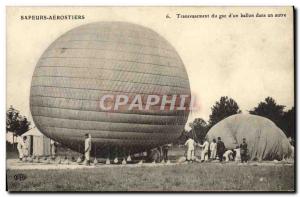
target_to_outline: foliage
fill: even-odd
[[[209,119],[208,123],[203,119],[202,118],[198,118],[194,119],[194,121],[190,123],[190,127],[192,128],[192,134],[196,136],[196,141],[200,141],[201,143],[203,142],[206,135],[210,128],[223,119],[234,114],[241,113],[241,109],[240,111],[238,104],[231,98],[229,98],[226,96],[220,98],[220,100],[216,102],[214,106],[211,108],[212,112],[210,116],[209,115]]]
[[[271,97],[267,97],[264,101],[260,102],[257,107],[255,107],[248,112],[251,114],[262,116],[267,118],[271,120],[280,128],[284,131],[287,136],[292,138],[292,141],[295,140],[295,109],[293,106],[289,111],[284,111],[285,106],[277,104],[275,100]],[[206,135],[209,129],[217,123],[227,117],[236,114],[241,113],[238,104],[232,99],[225,96],[220,98],[211,109],[213,111],[209,117],[209,121],[207,124],[204,119],[200,118],[196,118],[190,125],[193,131],[196,135],[199,140],[202,141]]]
[[[29,127],[31,123],[27,119],[26,117],[21,115],[18,110],[17,110],[12,106],[7,110],[6,115],[6,131],[9,132],[13,132],[14,134],[19,136],[29,130]]]
[[[181,145],[185,143],[188,138],[188,134],[189,132],[184,129],[181,133],[180,137],[178,138],[176,143],[173,144],[181,144]]]
[[[190,126],[192,129],[193,134],[195,134],[196,139],[197,137],[196,141],[198,141],[198,140],[202,142],[204,139],[208,131],[208,126],[205,120],[201,118],[196,118],[191,124],[190,122]]]
[[[276,123],[279,126],[283,116],[285,106],[281,105],[278,105],[273,98],[270,97],[266,97],[264,101],[259,103],[257,107],[256,107],[252,110],[249,111],[250,114],[259,115],[267,118],[271,120]]]
[[[291,109],[286,112],[284,112],[282,120],[281,127],[285,132],[287,136],[293,138],[291,139],[295,140],[295,130],[296,132],[295,123],[295,109],[293,106]]]
[[[258,106],[248,112],[251,114],[262,116],[267,118],[271,120],[280,128],[284,131],[287,136],[293,138],[291,139],[295,139],[295,110],[293,106],[289,111],[284,111],[285,106],[277,104],[275,100],[271,97],[267,97],[264,101],[259,103]]]
[[[241,111],[239,108],[238,104],[233,99],[226,96],[222,96],[219,101],[218,100],[212,108],[211,107],[212,112],[210,116],[209,117],[209,128],[210,128],[220,121],[229,116],[236,114],[241,113]]]

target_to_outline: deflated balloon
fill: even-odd
[[[270,120],[266,118],[260,116],[247,114],[236,114],[238,115],[233,115],[221,121],[215,125],[208,131],[207,136],[209,139],[211,141],[220,137],[224,143],[227,149],[234,149],[242,143],[243,138],[245,138],[248,145],[248,153],[251,160],[281,160],[290,157],[292,152],[291,146],[286,136],[283,131],[279,128]]]

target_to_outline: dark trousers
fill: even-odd
[[[247,158],[248,160],[247,155],[248,154],[241,154],[241,162],[244,163],[242,162],[247,162]]]
[[[163,158],[166,162],[168,159],[168,149],[163,149]]]
[[[222,152],[221,152],[217,153],[217,154],[219,158],[220,163],[222,160],[223,162],[223,154],[225,153]]]

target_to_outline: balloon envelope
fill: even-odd
[[[138,25],[120,22],[100,22],[80,26],[69,31],[61,36],[49,46],[38,61],[32,78],[30,98],[30,106],[33,119],[39,130],[47,136],[75,150],[83,152],[84,146],[84,136],[87,132],[92,135],[93,155],[106,155],[115,152],[132,153],[146,150],[177,140],[184,127],[190,110],[159,110],[159,106],[153,106],[151,110],[137,109],[129,110],[127,104],[117,110],[105,111],[98,104],[103,95],[126,95],[132,98],[136,95],[141,95],[143,99],[150,95],[190,95],[190,89],[188,77],[183,63],[176,51],[166,40],[151,29]]]
[[[247,114],[238,114],[227,117],[223,120],[219,122],[210,129],[207,134],[208,139],[211,141],[220,137],[224,143],[227,149],[234,149],[242,143],[242,139],[245,138],[248,145],[248,149],[249,155],[251,160],[273,160],[275,159],[280,160],[284,158],[290,157],[292,152],[290,144],[286,136],[283,131],[279,128],[270,120],[266,118],[260,116]]]

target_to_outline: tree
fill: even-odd
[[[13,108],[13,106],[12,106],[7,110],[6,115],[6,132],[11,132],[15,135],[19,136],[29,130],[30,123],[25,116],[20,115],[19,111]]]
[[[179,144],[184,144],[188,138],[188,131],[187,131],[184,129],[181,134],[179,138],[178,138],[176,143]]]
[[[198,140],[203,141],[206,135],[208,130],[208,126],[205,120],[201,118],[197,118],[191,123],[190,124],[191,129],[192,127],[192,131],[195,135],[194,137],[198,138],[195,140]]]
[[[251,114],[262,116],[267,118],[273,121],[277,126],[281,127],[282,122],[282,118],[284,114],[284,110],[285,106],[281,105],[278,105],[275,100],[271,97],[267,97],[264,101],[259,103],[258,106],[248,112]]]
[[[264,101],[259,103],[258,106],[248,112],[251,114],[262,116],[267,118],[274,122],[279,128],[283,130],[287,137],[291,137],[294,141],[295,137],[295,110],[293,106],[289,111],[284,111],[285,106],[277,104],[275,100],[271,97],[267,97]]]
[[[226,95],[225,97],[221,97],[219,101],[218,100],[212,108],[211,107],[212,112],[210,116],[209,117],[209,125],[208,127],[210,128],[220,121],[229,116],[236,114],[241,113],[241,111],[239,108],[238,104],[232,98],[228,98]]]
[[[287,136],[292,138],[292,140],[295,140],[295,109],[293,106],[291,109],[286,112],[284,112],[283,117],[281,123],[282,130],[285,131],[285,132]]]

